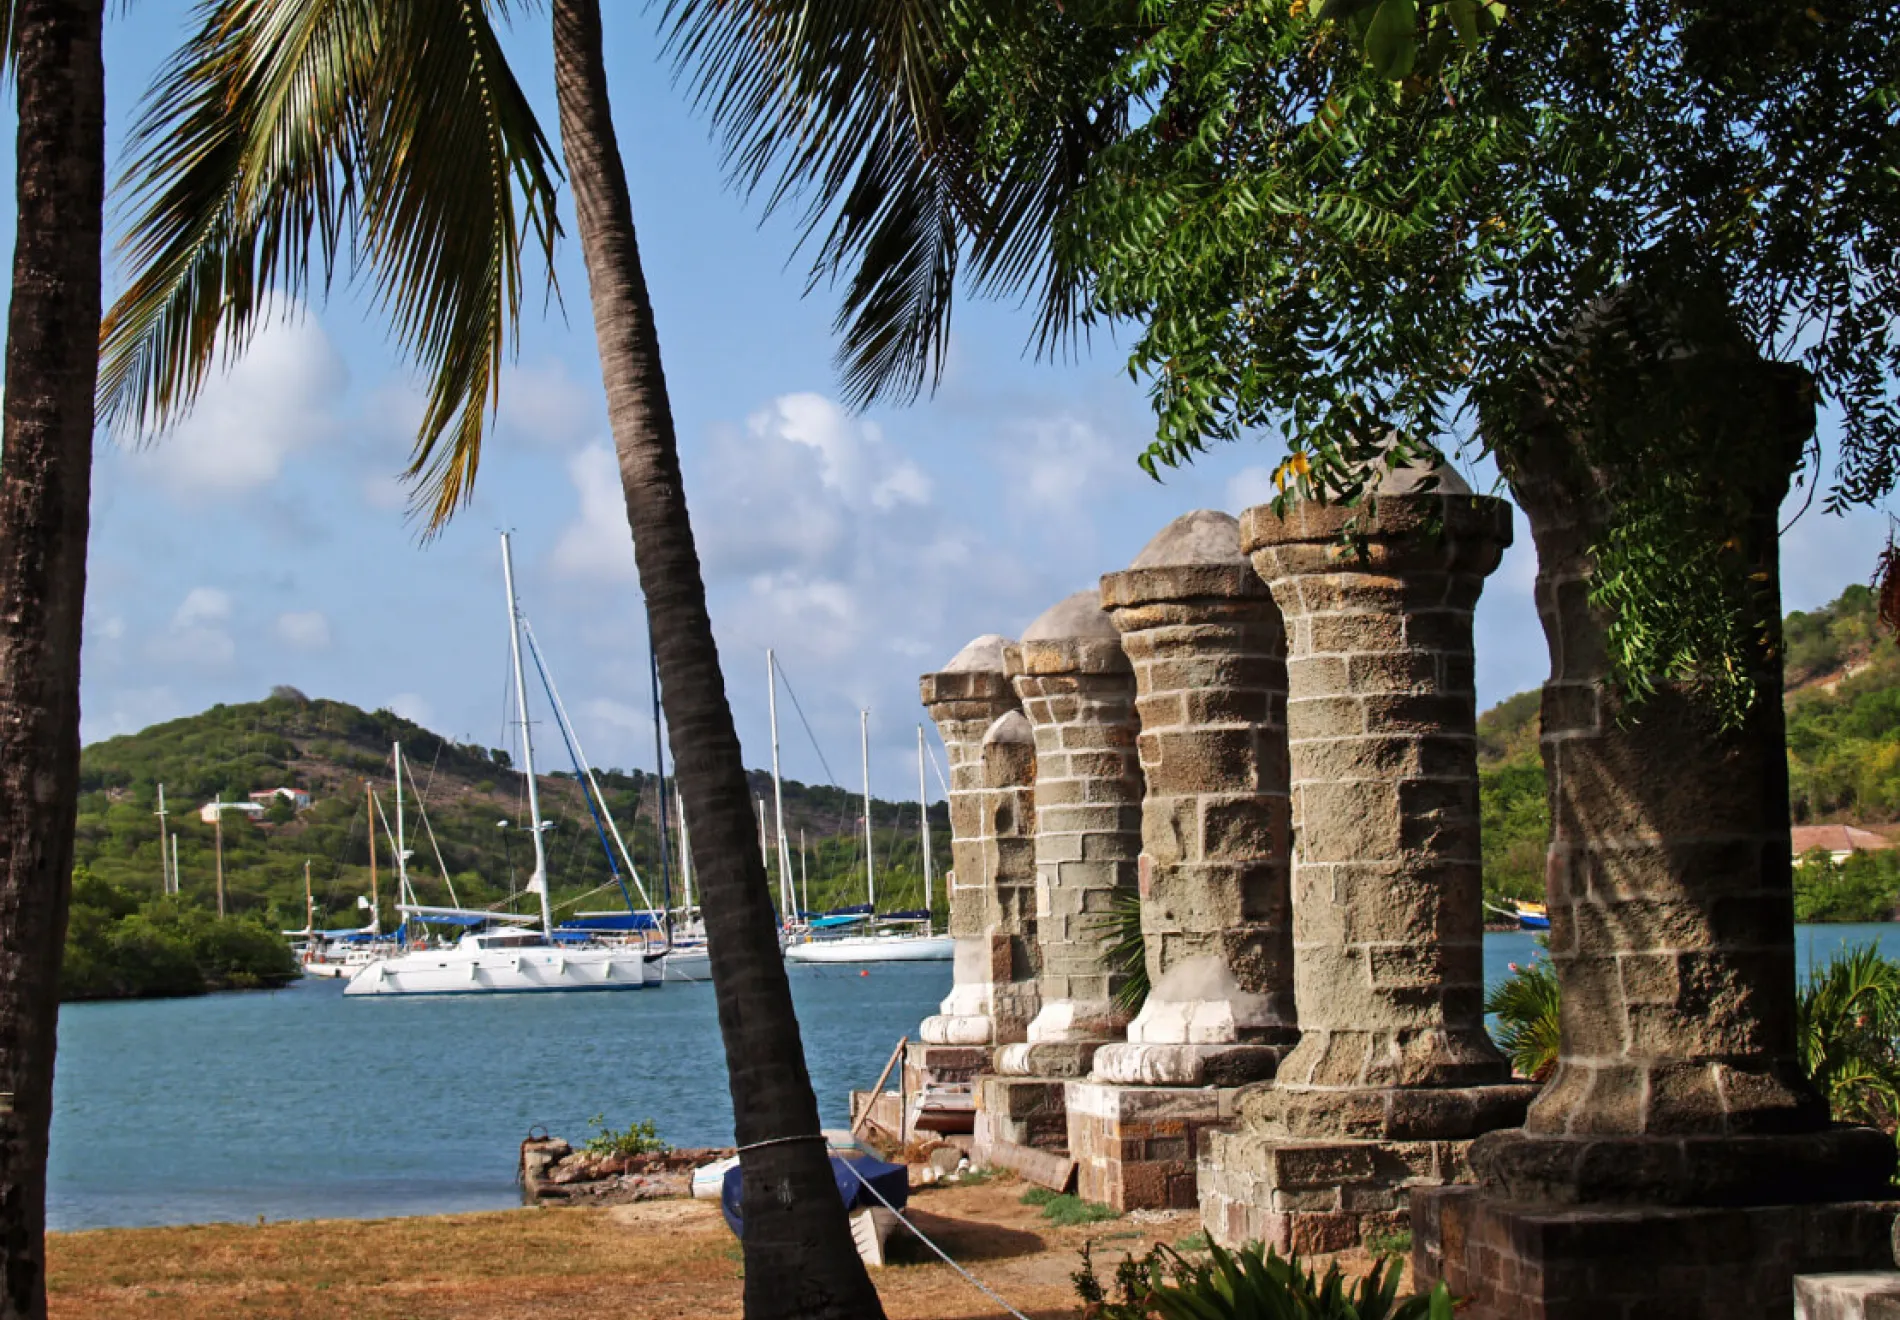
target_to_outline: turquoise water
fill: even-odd
[[[533,1124],[575,1138],[597,1112],[617,1126],[648,1116],[675,1145],[717,1145],[731,1140],[731,1108],[710,985],[671,985],[635,994],[344,1000],[339,982],[307,981],[282,991],[139,1003],[68,1005],[61,1013],[49,1214],[57,1229],[257,1218],[360,1217],[506,1207],[519,1201],[513,1180],[517,1144]],[[886,964],[861,977],[851,968],[793,967],[792,980],[808,1062],[825,1124],[844,1126],[846,1090],[869,1088],[897,1039],[933,1010],[949,988],[949,964]],[[1842,947],[1900,938],[1900,925],[1802,927],[1797,940],[1801,967]],[[1499,980],[1536,950],[1530,935],[1486,936],[1486,979]]]

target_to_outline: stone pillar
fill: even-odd
[[[1789,816],[1778,652],[1772,628],[1761,640],[1756,704],[1741,725],[1726,727],[1693,687],[1667,683],[1639,704],[1625,701],[1611,678],[1604,618],[1590,605],[1594,547],[1613,511],[1603,476],[1586,462],[1590,437],[1566,433],[1538,410],[1509,448],[1506,470],[1530,522],[1538,552],[1537,602],[1553,662],[1542,705],[1542,744],[1553,823],[1547,871],[1551,955],[1562,992],[1561,1058],[1520,1132],[1492,1134],[1471,1152],[1482,1188],[1437,1191],[1416,1202],[1415,1265],[1422,1279],[1444,1278],[1473,1299],[1473,1320],[1602,1315],[1585,1280],[1611,1279],[1656,1310],[1696,1317],[1789,1315],[1796,1272],[1866,1266],[1896,1208],[1856,1202],[1892,1196],[1893,1139],[1868,1129],[1830,1127],[1827,1106],[1804,1078],[1797,1053]],[[1721,346],[1673,356],[1655,375],[1693,384],[1700,413],[1690,434],[1708,437],[1704,481],[1732,507],[1724,512],[1761,618],[1779,620],[1776,516],[1814,416],[1802,373]],[[1628,389],[1615,402],[1641,423],[1653,401]]]
[[[1140,888],[1149,993],[1125,1040],[1097,1050],[1090,1080],[1068,1083],[1065,1096],[1070,1154],[1076,1162],[1078,1195],[1118,1208],[1191,1208],[1196,1204],[1195,1166],[1207,1131],[1234,1118],[1235,1086],[1267,1077],[1298,1035],[1294,1021],[1288,873],[1288,813],[1284,638],[1278,608],[1240,549],[1238,523],[1224,512],[1196,511],[1173,521],[1125,571],[1104,576],[1100,590],[1136,675],[1140,758],[1145,778]]]
[[[1279,1058],[1296,1040],[1288,876],[1288,784],[1284,636],[1278,608],[1240,551],[1238,522],[1225,513],[1199,510],[1172,522],[1125,571],[1104,576],[1100,592],[1136,673],[1140,761],[1145,778],[1140,888],[1150,993],[1122,1043],[1105,1046],[1095,1056],[1093,1074],[1101,1082],[1167,1086],[1234,1085],[1271,1076]]]
[[[920,679],[920,699],[941,733],[948,759],[953,868],[948,878],[949,932],[956,941],[952,989],[937,1015],[923,1020],[920,1041],[929,1046],[974,1048],[979,1063],[970,1076],[986,1065],[989,1045],[1025,1038],[1028,1018],[1021,1015],[1019,976],[1033,965],[1021,947],[1033,937],[1033,914],[1012,901],[1004,912],[995,891],[998,875],[996,830],[990,815],[984,743],[994,724],[1021,709],[1004,671],[1005,638],[991,633],[969,643],[940,671]],[[1004,1005],[1000,1024],[996,1012],[999,996]]]
[[[1509,1082],[1509,1067],[1483,1028],[1481,879],[1471,611],[1511,537],[1510,509],[1500,500],[1473,496],[1451,470],[1393,472],[1360,508],[1298,504],[1283,519],[1265,505],[1242,516],[1242,544],[1281,608],[1288,636],[1288,731],[1292,776],[1294,973],[1302,1036],[1269,1085],[1243,1095],[1239,1132],[1220,1135],[1201,1167],[1202,1213],[1211,1236],[1229,1244],[1256,1238],[1293,1251],[1335,1250],[1402,1221],[1408,1192],[1418,1186],[1465,1180],[1469,1142],[1481,1133],[1520,1122],[1533,1088]]]
[[[1117,893],[1136,893],[1142,786],[1135,746],[1134,678],[1114,625],[1100,607],[1098,592],[1076,593],[1046,611],[1005,654],[1011,678],[1034,732],[1036,754],[1035,831],[1037,944],[1041,955],[1041,1006],[1023,1041],[998,1050],[997,1072],[1018,1076],[1069,1077],[1085,1076],[1097,1047],[1119,1037],[1129,1016],[1113,1002],[1123,979],[1108,963],[1105,923]]]

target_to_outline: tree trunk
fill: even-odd
[[[880,1317],[882,1309],[854,1247],[828,1161],[778,939],[763,860],[749,845],[754,825],[739,743],[726,697],[681,479],[675,434],[624,173],[610,114],[598,0],[557,0],[553,7],[557,89],[564,151],[585,260],[611,423],[659,670],[676,776],[692,822],[692,862],[700,884],[745,1183],[745,1312],[748,1317]]]
[[[103,0],[26,0],[14,11],[18,44],[17,231],[6,352],[4,439],[0,454],[0,1281],[0,1320],[46,1315],[44,1248],[46,1173],[57,1017],[57,985],[70,890],[79,760],[79,675],[99,322],[104,150],[104,98],[101,35]]]

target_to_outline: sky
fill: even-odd
[[[672,79],[644,5],[604,6],[614,107],[673,400],[686,484],[730,698],[748,765],[769,765],[765,648],[774,647],[797,708],[781,695],[781,749],[787,777],[859,787],[858,710],[870,709],[872,785],[890,798],[916,792],[917,680],[982,632],[1016,635],[1047,606],[1128,563],[1171,518],[1197,507],[1236,511],[1266,498],[1275,453],[1263,445],[1223,446],[1159,485],[1135,466],[1152,430],[1145,390],[1124,371],[1124,346],[1101,336],[1072,363],[1040,362],[1025,350],[1031,316],[1015,304],[962,304],[942,387],[914,405],[855,414],[840,406],[828,291],[807,295],[792,217],[768,220],[723,183],[717,146]],[[582,264],[569,209],[555,301],[531,297],[472,503],[436,541],[419,542],[399,478],[420,409],[416,379],[356,290],[340,286],[326,304],[291,307],[172,433],[130,447],[99,439],[83,671],[83,737],[88,743],[224,703],[259,700],[275,685],[401,713],[456,739],[503,745],[508,651],[497,533],[512,530],[519,594],[589,755],[597,766],[650,767],[654,751],[644,614],[607,429]],[[1530,599],[1535,559],[1521,514],[1515,544],[1487,586],[1476,620],[1479,708],[1543,681],[1548,658]],[[1870,573],[1887,524],[1879,513],[1832,519],[1812,510],[1783,537],[1785,605],[1812,609]],[[147,0],[108,19],[108,134],[114,163],[151,72],[183,34],[186,3]],[[545,16],[528,11],[508,37],[509,55],[551,135],[556,127]],[[0,137],[0,213],[11,214],[11,126]],[[540,732],[544,764],[558,769],[551,731]],[[125,275],[108,253],[108,298]]]

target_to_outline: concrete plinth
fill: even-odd
[[[903,1062],[903,1089],[906,1094],[916,1094],[927,1085],[944,1084],[974,1084],[979,1076],[988,1070],[991,1062],[991,1050],[985,1046],[946,1046],[923,1042],[912,1042],[907,1046]]]
[[[1421,1290],[1442,1278],[1454,1295],[1469,1299],[1460,1315],[1467,1320],[1643,1320],[1664,1315],[1674,1320],[1786,1320],[1794,1310],[1796,1274],[1868,1270],[1892,1265],[1891,1231],[1900,1203],[1859,1202],[1741,1207],[1563,1207],[1496,1200],[1472,1186],[1415,1190],[1411,1206],[1414,1279]]]
[[[1795,1320],[1900,1320],[1900,1272],[1888,1271],[1799,1275],[1794,1278]]]
[[[1069,1156],[1075,1161],[1077,1196],[1125,1211],[1136,1209],[1190,1209],[1196,1205],[1196,1164],[1203,1144],[1216,1128],[1233,1120],[1234,1088],[1126,1086],[1084,1081],[1067,1083],[1065,1094]]]
[[[1118,635],[1093,591],[1069,596],[1036,619],[1017,646],[1004,648],[1006,666],[1033,730],[1035,763],[1036,944],[1040,957],[1040,1008],[1022,1043],[998,1050],[998,1072],[1027,1076],[1083,1076],[1096,1047],[1119,1037],[1129,1016],[1114,1000],[1123,978],[1107,957],[1115,896],[1136,893],[1140,839],[1142,782],[1135,749],[1134,679]]]
[[[1105,1082],[1165,1086],[1235,1085],[1271,1076],[1280,1058],[1296,1041],[1288,870],[1289,831],[1285,643],[1279,608],[1240,550],[1239,524],[1224,512],[1198,511],[1172,521],[1124,571],[1102,577],[1101,600],[1119,630],[1136,677],[1140,758],[1147,789],[1142,804],[1141,910],[1150,993],[1123,1042],[1105,1046],[1094,1059],[1094,1077]]]

